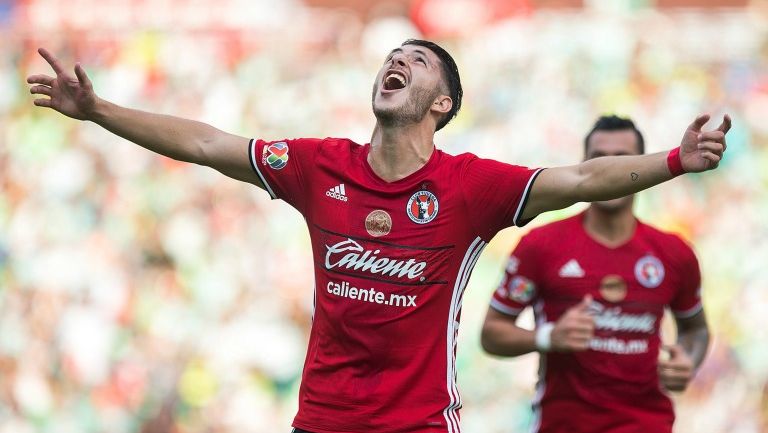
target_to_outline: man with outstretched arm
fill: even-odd
[[[633,199],[631,195],[614,200],[593,202],[587,210],[572,217],[534,229],[522,239],[510,256],[503,280],[494,294],[483,326],[481,342],[486,351],[495,355],[513,357],[536,351],[541,353],[538,385],[534,404],[534,432],[547,433],[565,432],[576,433],[671,432],[675,416],[671,402],[664,391],[683,391],[705,357],[709,335],[700,296],[700,273],[697,259],[691,248],[677,236],[663,232],[638,220],[633,213]],[[585,160],[620,155],[641,155],[645,152],[643,136],[631,120],[612,116],[600,117],[585,139]],[[666,307],[672,310],[677,326],[677,344],[660,348],[660,326]],[[529,305],[533,307],[537,325],[534,331],[516,326],[518,315]]]
[[[299,395],[299,409],[292,425],[299,431],[318,433],[359,432],[458,432],[461,398],[456,386],[455,349],[464,288],[481,251],[498,230],[514,225],[522,225],[544,211],[562,208],[579,201],[606,200],[630,194],[667,180],[684,171],[698,172],[715,168],[722,156],[730,120],[727,116],[717,130],[701,131],[709,116],[699,116],[684,132],[682,144],[670,153],[599,159],[567,167],[532,169],[479,158],[471,154],[449,155],[434,147],[434,135],[456,115],[461,104],[462,92],[457,66],[447,51],[428,41],[409,40],[390,52],[375,78],[372,95],[373,111],[377,121],[370,142],[362,145],[340,138],[265,141],[236,136],[194,121],[123,108],[98,98],[82,66],[76,64],[73,77],[50,52],[39,50],[56,75],[30,75],[31,93],[47,96],[34,101],[35,105],[51,108],[73,118],[89,120],[152,151],[177,159],[212,167],[226,175],[264,188],[272,198],[282,198],[303,214],[309,228],[315,266],[316,304]]]

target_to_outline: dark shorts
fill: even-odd
[[[313,433],[311,432],[310,432],[296,428],[293,428],[291,432],[292,433]]]

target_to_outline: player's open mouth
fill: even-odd
[[[400,90],[406,87],[407,82],[406,78],[404,74],[398,71],[388,71],[385,75],[383,80],[382,87],[383,91],[395,91]]]

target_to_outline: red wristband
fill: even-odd
[[[667,162],[668,168],[673,177],[676,177],[685,173],[686,173],[682,165],[680,154],[680,147],[674,149],[669,152],[667,158]]]

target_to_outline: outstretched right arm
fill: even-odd
[[[177,160],[208,166],[230,177],[265,188],[250,165],[248,154],[248,138],[227,133],[204,123],[166,115],[155,114],[122,107],[99,98],[95,93],[89,78],[79,63],[74,67],[75,77],[64,71],[58,59],[45,49],[38,49],[39,54],[49,63],[57,76],[53,77],[43,74],[32,75],[27,78],[31,93],[50,97],[34,99],[34,105],[51,108],[69,117],[81,120],[90,120],[115,134],[152,151]]]

